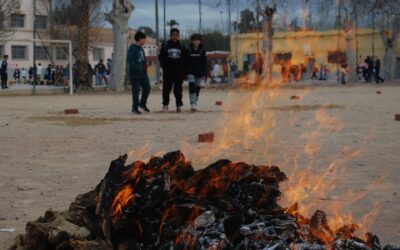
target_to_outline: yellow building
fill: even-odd
[[[344,31],[331,30],[329,31],[312,31],[290,32],[276,32],[274,36],[273,46],[273,50],[275,57],[289,59],[285,62],[286,66],[303,64],[306,68],[310,69],[314,64],[318,67],[322,64],[326,65],[331,72],[336,71],[338,65],[327,59],[338,54],[344,54],[346,51],[346,40]],[[263,33],[248,33],[246,34],[240,34],[231,36],[231,58],[238,66],[239,71],[246,71],[246,67],[251,69],[251,65],[255,62],[255,54],[262,51],[263,37]],[[379,31],[372,32],[372,30],[362,29],[357,32],[357,38],[353,40],[354,52],[356,57],[356,51],[358,51],[359,62],[363,61],[365,57],[374,55],[381,59],[382,65],[384,68],[383,61],[385,50]],[[400,44],[398,41],[395,51],[397,61],[393,62],[396,66],[397,77],[399,77],[400,65]],[[275,62],[273,69],[274,73],[280,72],[283,63]]]

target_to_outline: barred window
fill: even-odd
[[[98,60],[103,59],[104,51],[104,49],[102,48],[93,48],[93,52],[92,50],[93,56],[93,60],[96,61],[100,61]]]
[[[27,57],[27,48],[26,46],[22,46],[14,45],[16,46],[12,46],[11,49],[12,59],[26,59]]]
[[[48,55],[47,55],[45,47],[41,46],[36,46],[35,49],[35,53],[36,59],[42,60],[46,60],[48,59]]]
[[[47,16],[41,16],[37,15],[36,18],[35,23],[36,21],[36,28],[39,29],[46,29],[47,27],[47,20],[48,20]]]
[[[14,28],[24,28],[24,22],[25,16],[20,14],[15,14],[11,15],[11,27]]]
[[[56,59],[59,60],[66,60],[69,52],[68,51],[68,47],[57,47],[56,50]]]

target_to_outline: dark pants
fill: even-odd
[[[196,82],[189,82],[189,91],[190,103],[193,104],[197,104],[197,102],[201,88],[201,87],[196,85]]]
[[[132,111],[138,109],[139,105],[142,106],[146,106],[148,97],[150,93],[150,89],[151,89],[148,77],[145,78],[131,79],[132,91]],[[142,93],[141,98],[139,103],[140,88],[142,88]]]
[[[384,82],[384,80],[381,76],[380,78],[379,71],[377,71],[374,75],[375,82],[378,84],[380,83],[378,82]]]
[[[6,74],[2,74],[4,75],[1,75],[1,81],[2,89],[3,89],[7,88],[7,84],[8,78]]]
[[[170,93],[173,86],[174,92],[174,94],[176,102],[176,106],[179,107],[183,106],[182,97],[183,72],[169,72],[166,70],[168,72],[164,72],[163,79],[163,105],[169,105],[170,99]]]

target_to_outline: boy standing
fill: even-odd
[[[147,67],[144,49],[142,48],[146,41],[146,36],[143,32],[139,31],[135,35],[135,42],[137,43],[131,45],[128,50],[127,60],[129,72],[129,76],[132,87],[132,112],[136,114],[141,114],[138,108],[140,107],[142,109],[146,112],[151,112],[147,107],[147,99],[149,95],[150,91],[150,86],[149,79],[147,73]],[[140,102],[139,101],[140,88],[142,88],[142,94]]]
[[[103,59],[100,59],[98,64],[95,67],[96,81],[96,85],[98,86],[102,85],[102,79],[104,79],[105,83],[105,84],[109,84],[108,83],[106,76],[106,67],[103,62]]]
[[[185,48],[183,44],[181,44],[179,40],[180,34],[179,30],[173,27],[170,32],[170,40],[163,44],[160,51],[159,58],[160,63],[163,70],[163,110],[164,112],[168,111],[168,107],[170,99],[169,96],[173,86],[174,90],[174,94],[176,102],[176,111],[181,113],[181,107],[183,106],[182,97],[182,87],[184,76]]]
[[[200,91],[201,88],[204,84],[206,78],[207,72],[207,61],[206,52],[203,47],[201,43],[202,37],[200,34],[193,34],[191,37],[191,44],[188,52],[187,65],[187,77],[189,84],[189,95],[191,107],[191,111],[194,112],[197,110],[197,104]]]
[[[7,70],[8,64],[7,59],[8,61],[8,55],[4,55],[3,58],[3,60],[0,67],[0,74],[2,89],[6,89],[8,88],[7,83],[8,79],[8,75]]]

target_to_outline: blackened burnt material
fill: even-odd
[[[356,225],[344,226],[336,231],[331,230],[327,222],[327,215],[322,211],[318,211],[309,219],[299,215],[296,205],[284,210],[277,203],[280,196],[279,184],[287,179],[278,167],[257,166],[244,163],[233,163],[228,160],[220,160],[206,168],[196,171],[179,150],[162,156],[151,158],[147,164],[139,161],[126,165],[127,155],[122,156],[111,162],[108,172],[95,190],[78,196],[67,211],[60,213],[49,211],[36,221],[28,223],[26,235],[19,235],[12,249],[163,249],[263,249],[270,250],[293,249],[302,250],[347,249],[382,250],[378,237],[369,233],[364,241],[352,235],[358,229]],[[387,245],[384,250],[394,250],[399,248]]]

